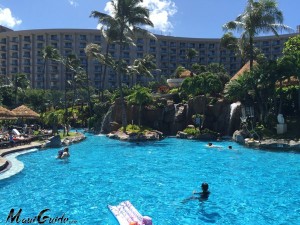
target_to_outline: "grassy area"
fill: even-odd
[[[143,126],[133,125],[135,124],[129,124],[128,126],[127,124],[126,131],[128,133],[144,133],[150,130],[151,130],[151,128]],[[120,128],[120,132],[122,129],[123,128]]]
[[[69,133],[68,137],[67,135],[63,136],[63,132],[59,132],[60,138],[63,139],[69,137],[73,137],[78,135],[78,133],[74,132],[69,132]]]

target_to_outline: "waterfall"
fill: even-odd
[[[234,113],[235,115],[237,108],[242,104],[239,102],[234,102],[236,103],[232,103],[230,106],[230,111],[229,120],[227,134],[230,135],[231,135],[232,130],[233,126],[233,125],[232,121],[233,123]]]
[[[110,106],[109,110],[107,112],[104,116],[102,121],[100,133],[109,132],[110,130],[110,125],[112,112],[113,106]]]

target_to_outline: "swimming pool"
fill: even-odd
[[[71,221],[86,225],[114,225],[118,224],[108,209],[107,204],[115,205],[125,200],[130,200],[135,207],[143,214],[152,217],[154,225],[164,225],[231,224],[299,224],[300,220],[300,154],[263,151],[248,149],[231,142],[221,142],[215,143],[221,148],[208,148],[204,142],[168,138],[159,142],[143,143],[137,144],[108,139],[103,136],[88,135],[86,140],[78,144],[69,146],[71,157],[68,162],[60,161],[55,159],[58,148],[35,152],[17,157],[24,163],[25,167],[19,174],[4,180],[0,180],[1,201],[0,210],[0,224],[5,224],[10,209],[14,208],[15,212],[22,208],[21,218],[32,218],[44,209],[51,209],[46,214],[52,217],[64,215]],[[199,190],[202,182],[209,182],[211,194],[207,202],[190,201],[184,204],[180,201],[191,196],[194,189]],[[233,145],[233,150],[226,149],[228,145]]]

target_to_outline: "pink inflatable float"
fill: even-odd
[[[132,204],[128,201],[125,201],[116,206],[108,205],[108,207],[118,221],[120,225],[152,225],[152,220],[150,217],[146,216],[142,216]]]

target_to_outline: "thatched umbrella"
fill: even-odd
[[[18,107],[12,110],[12,111],[17,117],[21,118],[36,119],[40,117],[40,115],[31,109],[24,105],[22,105]]]
[[[15,113],[14,113],[11,111],[1,106],[0,107],[0,119],[16,119],[16,117]]]

